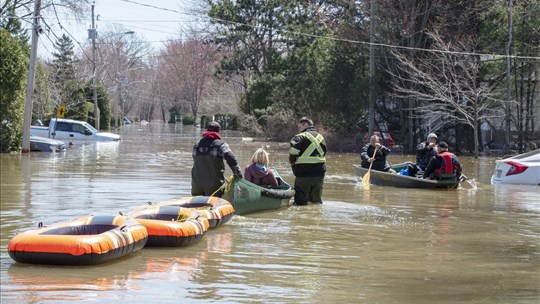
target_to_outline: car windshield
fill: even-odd
[[[87,123],[84,123],[84,126],[90,130],[94,133],[100,132],[94,128],[94,127]]]

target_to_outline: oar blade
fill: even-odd
[[[475,190],[477,189],[477,185],[475,180],[473,179],[468,179],[460,181],[460,185],[461,189],[471,190]]]
[[[369,171],[363,176],[362,181],[363,188],[369,188],[370,184],[370,171]]]

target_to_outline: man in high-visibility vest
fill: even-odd
[[[298,121],[298,128],[300,133],[294,136],[290,142],[289,159],[295,178],[294,189],[295,187],[295,195],[294,200],[296,205],[305,205],[309,202],[316,204],[322,203],[322,195],[324,180],[326,169],[326,144],[323,136],[317,132],[311,119],[304,117]]]

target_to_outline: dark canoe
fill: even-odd
[[[381,171],[371,170],[370,177],[370,183],[375,185],[388,186],[407,188],[439,188],[454,189],[458,187],[460,181],[454,180],[434,180],[424,179],[420,177],[414,177]],[[362,177],[367,173],[368,169],[363,168],[359,165],[354,164],[353,166],[356,171],[356,175]],[[399,173],[403,169],[407,168],[408,163],[399,163],[401,164],[391,165],[392,169]]]
[[[257,212],[280,209],[282,207],[289,206],[289,202],[295,193],[294,189],[282,179],[275,169],[273,169],[274,174],[278,182],[278,186],[273,188],[268,188],[257,185],[245,179],[235,180],[227,186],[223,198],[231,202],[234,207],[235,213],[241,215]]]

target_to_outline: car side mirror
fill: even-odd
[[[91,135],[93,135],[93,132],[90,130],[86,129],[84,134],[88,136]]]

